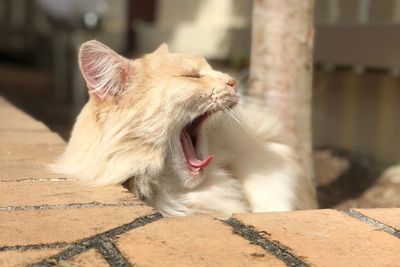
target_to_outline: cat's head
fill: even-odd
[[[204,58],[195,55],[170,53],[166,44],[162,44],[156,51],[136,60],[129,60],[119,55],[109,48],[97,41],[88,41],[81,46],[79,57],[80,67],[88,87],[91,100],[96,106],[99,117],[98,123],[106,125],[109,120],[113,123],[102,129],[108,131],[110,127],[117,129],[123,129],[127,134],[113,135],[121,137],[121,142],[129,147],[129,140],[140,139],[144,143],[160,147],[167,156],[163,162],[172,164],[171,168],[175,171],[186,187],[192,187],[201,182],[202,172],[212,161],[213,155],[201,155],[200,147],[203,140],[199,140],[199,131],[203,121],[216,112],[233,106],[237,101],[238,96],[235,92],[236,81],[226,74],[213,70]]]

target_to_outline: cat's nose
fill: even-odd
[[[226,82],[226,86],[227,85],[234,88],[236,87],[237,83],[235,79],[230,79]]]

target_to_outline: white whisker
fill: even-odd
[[[221,108],[224,113],[228,115],[229,120],[233,119],[232,118],[232,117],[229,113],[229,112],[224,105],[223,105],[218,102],[217,103]],[[225,128],[226,124],[230,121],[226,120],[223,125]]]
[[[252,134],[251,134],[247,128],[242,122],[239,116],[230,108],[222,104],[217,101],[217,103],[221,108],[228,116],[229,118],[234,120],[251,138],[254,138]],[[225,122],[225,123],[226,124],[228,121]]]
[[[172,155],[174,154],[174,152],[172,146],[170,138],[168,141],[170,150]]]
[[[227,101],[238,103],[239,101],[239,99],[230,97],[225,97],[222,99],[227,100],[229,100]]]
[[[237,122],[239,125],[243,127],[243,126],[240,120],[238,119],[230,108],[221,103],[217,102],[218,104],[221,108],[228,116],[230,118]]]
[[[240,125],[243,126],[241,121],[238,116],[230,107],[226,106],[225,107],[225,108],[227,112],[232,118],[233,119]]]
[[[214,109],[211,113],[211,120],[212,126],[214,130],[216,129],[215,122],[214,114],[215,115]]]

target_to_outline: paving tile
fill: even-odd
[[[2,160],[0,162],[0,181],[12,181],[24,179],[41,179],[64,178],[57,174],[56,174],[49,170],[48,166],[50,162],[41,160],[10,160],[6,161]]]
[[[32,263],[40,261],[53,255],[56,254],[62,250],[59,249],[43,249],[39,250],[19,251],[6,251],[0,252],[0,266],[5,267],[22,266],[26,266]]]
[[[16,144],[0,143],[0,161],[15,160],[36,160],[38,159],[48,161],[49,163],[52,162],[57,158],[62,155],[62,154],[65,149],[65,145],[50,145],[44,144],[40,145],[32,144]]]
[[[19,181],[21,182],[0,182],[0,192],[2,192],[0,199],[0,207],[17,206],[55,205],[59,205],[77,203],[84,203],[97,202],[107,204],[122,204],[141,205],[141,202],[134,197],[135,196],[122,186],[118,185],[112,186],[102,186],[96,187],[80,184],[79,181],[45,182]]]
[[[384,232],[378,231],[369,225],[356,220],[336,211],[330,210],[321,210],[317,211],[304,211],[275,213],[253,214],[239,214],[234,216],[244,224],[254,226],[258,231],[262,231],[268,239],[272,240],[288,248],[291,252],[300,257],[306,262],[312,265],[319,266],[391,266],[400,259],[399,254],[400,244],[398,239]]]
[[[17,131],[0,131],[0,144],[32,144],[41,145],[45,144],[52,145],[61,145],[65,143],[61,137],[55,133],[48,131],[31,132]]]
[[[107,261],[102,257],[103,256],[93,249],[91,249],[87,251],[71,258],[71,259],[66,261],[67,264],[74,267],[83,267],[90,266],[103,267],[107,267],[111,266],[107,263]]]
[[[0,127],[0,131],[49,131],[48,127],[43,123],[18,110],[10,109],[5,110],[0,108],[0,120],[1,122]]]
[[[144,205],[121,186],[89,187],[72,180],[51,180],[55,178],[62,178],[47,169],[48,164],[63,152],[66,143],[56,134],[51,132],[43,123],[36,120],[10,104],[0,96],[0,193],[0,246],[19,246],[60,242],[74,242],[126,224],[137,218],[155,212],[152,208]],[[394,266],[399,260],[400,243],[398,239],[365,223],[333,210],[316,210],[281,213],[239,214],[234,216],[246,225],[254,227],[261,235],[279,245],[312,266]],[[286,266],[283,262],[260,247],[252,244],[241,236],[233,233],[231,228],[220,221],[206,216],[166,218],[132,230],[116,238],[116,245],[127,260],[137,266]],[[60,249],[37,249],[25,251],[0,251],[0,266],[22,266],[48,258],[61,251]],[[98,251],[91,249],[64,262],[57,262],[61,266],[110,266]],[[400,230],[400,208],[397,209],[358,209],[359,212]],[[101,207],[94,202],[107,204]]]
[[[11,105],[4,97],[0,96],[0,108],[7,105]]]
[[[56,160],[63,152],[65,148],[65,144],[16,144],[4,143],[0,139],[0,180],[15,180],[29,178],[60,178],[60,174],[56,174],[49,170],[48,166]]]
[[[237,235],[233,234],[230,227],[215,219],[203,216],[197,216],[195,217],[183,217],[167,218],[133,230],[120,236],[117,242],[117,246],[124,256],[127,259],[133,264],[139,266],[285,266],[285,264],[258,246],[250,244],[250,242]]]
[[[136,218],[152,212],[152,209],[146,206],[136,206],[134,207],[113,207],[72,209],[56,210],[18,211],[8,212],[6,211],[0,212],[0,246],[8,246],[40,244],[41,243],[46,244],[56,242],[72,242],[103,232],[130,222]]]
[[[396,229],[400,231],[400,208],[393,208],[389,209],[357,209],[357,211],[367,216],[377,220]]]
[[[36,120],[22,111],[17,108],[7,101],[4,98],[0,97],[0,131],[4,130],[11,131],[9,130],[28,131],[48,131],[48,128],[41,122]]]

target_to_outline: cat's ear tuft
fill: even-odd
[[[82,44],[79,53],[79,64],[83,75],[88,87],[89,93],[94,95],[100,99],[104,99],[108,96],[115,96],[124,91],[129,77],[132,72],[132,67],[127,59],[119,55],[110,48],[103,44],[95,40],[91,40]]]
[[[162,43],[153,53],[163,55],[161,54],[165,54],[169,53],[169,49],[167,44],[166,43]]]

